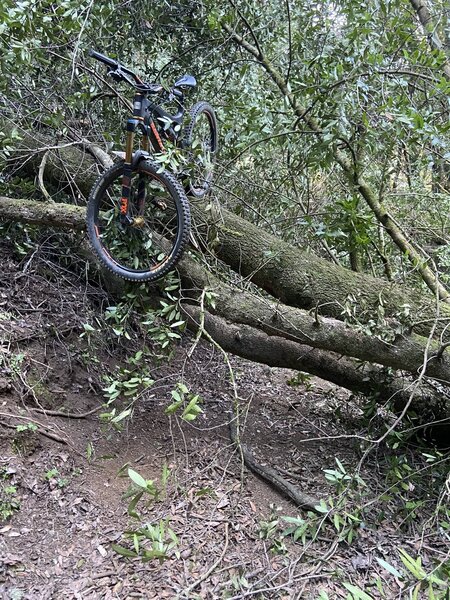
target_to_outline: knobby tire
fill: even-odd
[[[183,188],[175,177],[171,173],[164,171],[159,173],[160,165],[149,160],[143,160],[132,175],[130,207],[131,215],[139,226],[122,225],[120,218],[120,202],[124,162],[115,164],[99,177],[92,189],[88,200],[87,215],[87,229],[92,247],[103,264],[112,272],[123,279],[141,282],[159,279],[169,272],[179,260],[189,240],[190,226],[191,221],[189,204]],[[146,196],[143,202],[136,200],[139,181],[145,190]]]

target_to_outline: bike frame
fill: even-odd
[[[176,143],[177,134],[175,127],[181,125],[185,111],[182,101],[183,93],[175,89],[172,93],[175,101],[179,106],[178,112],[174,115],[169,114],[159,106],[148,99],[148,92],[139,92],[134,96],[133,105],[133,113],[127,121],[126,126],[126,137],[124,170],[122,184],[122,193],[120,203],[120,211],[121,219],[124,224],[130,224],[132,220],[129,215],[129,205],[131,186],[131,176],[140,160],[150,157],[150,151],[164,153],[166,150],[161,136],[155,123],[154,117],[170,124],[164,131],[163,136]],[[139,212],[145,201],[145,186],[144,177],[139,177],[137,200]],[[142,150],[133,153],[136,130],[143,134]]]

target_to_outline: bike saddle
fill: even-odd
[[[195,87],[197,84],[195,77],[194,77],[190,75],[185,75],[175,82],[174,86],[175,88],[184,87]]]

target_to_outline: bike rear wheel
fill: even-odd
[[[153,281],[165,275],[176,264],[189,240],[190,222],[190,213],[189,204],[182,187],[173,175],[167,172],[157,173],[161,166],[146,159],[140,163],[137,170],[131,175],[128,219],[121,216],[120,209],[124,163],[115,164],[102,175],[94,185],[89,196],[87,212],[87,230],[93,249],[106,267],[119,277],[134,281]]]
[[[218,130],[217,119],[214,110],[208,102],[198,102],[189,110],[189,124],[184,128],[183,141],[183,146],[188,149],[189,173],[186,182],[185,189],[188,194],[195,197],[200,198],[204,197],[210,189],[212,183],[214,164],[218,148]]]

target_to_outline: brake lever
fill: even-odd
[[[116,70],[109,70],[107,74],[113,79],[118,82],[122,81],[122,75],[119,69],[114,69]]]
[[[177,88],[172,88],[171,93],[172,96],[178,98],[183,99],[183,91]]]
[[[136,86],[135,82],[122,71],[119,64],[117,69],[109,71],[108,74],[110,76],[116,81],[119,82],[123,81],[127,82],[130,86],[136,87]]]

